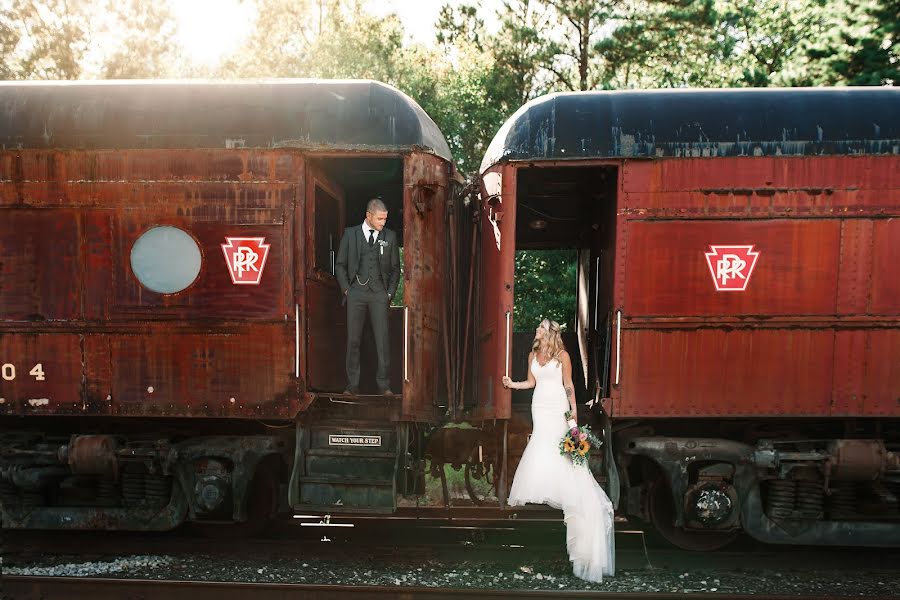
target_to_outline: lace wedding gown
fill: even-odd
[[[558,445],[568,428],[564,415],[569,406],[563,385],[561,364],[554,359],[542,366],[534,359],[529,366],[536,380],[532,403],[533,432],[515,474],[509,498],[509,506],[516,506],[528,503],[546,504],[563,510],[567,533],[567,546],[574,574],[584,580],[600,582],[603,575],[614,575],[613,507],[606,494],[596,481],[587,466],[575,466],[568,457],[560,455]]]

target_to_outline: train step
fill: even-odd
[[[384,507],[357,507],[338,505],[305,505],[295,509],[295,518],[299,518],[309,515],[316,515],[338,513],[346,514],[381,515],[393,514],[396,509]]]
[[[393,451],[385,451],[371,450],[367,448],[362,448],[358,449],[354,448],[310,448],[306,454],[310,456],[323,456],[346,457],[351,456],[355,458],[359,457],[368,458],[385,458],[394,459],[397,453]]]
[[[358,486],[382,486],[389,487],[393,485],[393,478],[378,478],[346,477],[338,475],[306,475],[299,477],[300,485],[313,483],[335,485]]]
[[[312,449],[305,455],[305,475],[314,477],[318,476],[338,478],[358,478],[392,480],[395,474],[396,466],[396,455],[388,452],[360,452],[343,450],[322,452],[323,449]]]
[[[372,479],[326,476],[301,476],[299,480],[300,504],[294,507],[296,511],[307,511],[312,506],[327,506],[336,511],[342,511],[346,509],[374,509],[392,512],[396,506],[394,479]]]

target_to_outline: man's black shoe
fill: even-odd
[[[355,396],[358,395],[358,390],[353,388],[348,388],[343,391],[343,395],[351,396]]]
[[[381,395],[388,397],[390,397],[394,396],[394,394],[390,389],[386,389],[381,392]]]

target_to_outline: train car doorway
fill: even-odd
[[[533,166],[516,170],[515,275],[511,362],[511,377],[515,380],[526,379],[527,357],[532,347],[535,328],[543,317],[559,322],[563,329],[563,340],[572,360],[576,396],[579,406],[608,395],[610,343],[610,324],[612,320],[613,256],[615,244],[616,188],[616,168],[612,166],[583,166],[545,167]],[[512,391],[512,412],[528,412],[531,390]]]
[[[311,391],[340,393],[347,385],[344,360],[346,348],[346,311],[335,275],[335,261],[345,227],[361,224],[365,217],[366,204],[373,197],[379,197],[389,209],[386,227],[396,232],[402,249],[403,243],[403,157],[345,157],[312,158],[307,161],[305,188],[306,200],[306,237],[307,271],[305,276],[307,317],[307,363],[308,387]],[[389,310],[389,321],[391,345],[391,381],[399,393],[402,383],[403,278]],[[370,321],[366,319],[362,338],[360,392],[364,394],[377,394],[375,371],[378,363]]]

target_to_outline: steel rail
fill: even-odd
[[[3,580],[3,597],[17,600],[117,600],[123,598],[147,600],[226,600],[232,598],[252,598],[256,600],[312,599],[319,600],[354,600],[361,598],[416,600],[476,600],[482,598],[501,598],[539,600],[557,600],[564,598],[615,600],[708,600],[712,596],[708,592],[670,593],[655,593],[568,590],[467,589],[388,586],[359,586],[163,580],[17,576],[5,576]],[[822,599],[822,595],[756,595],[715,593],[715,600],[794,600]],[[829,600],[849,599],[855,596],[828,596]]]

